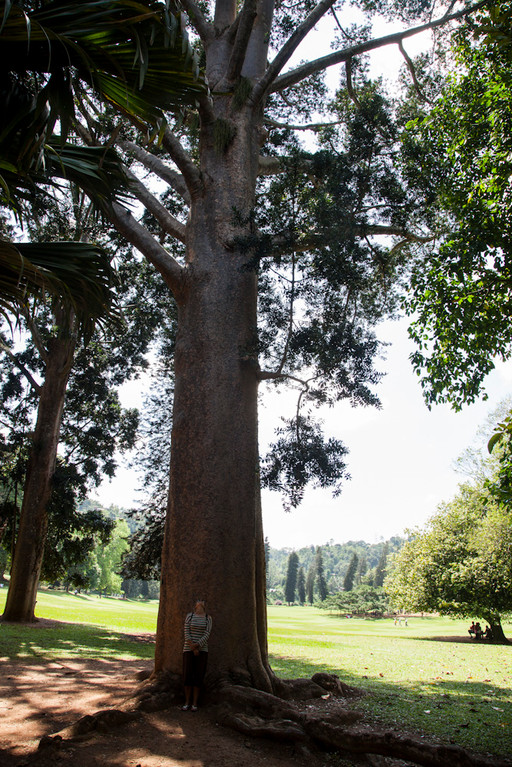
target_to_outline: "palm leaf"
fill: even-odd
[[[17,317],[20,308],[27,306],[28,295],[44,300],[48,295],[58,297],[72,307],[82,327],[84,335],[89,336],[95,324],[106,319],[119,321],[120,317],[114,299],[115,273],[112,269],[109,258],[103,250],[94,244],[70,242],[32,243],[10,243],[0,241],[0,312],[5,316],[11,314]]]
[[[30,14],[30,27],[22,8],[13,3],[0,33],[3,52],[3,70],[23,72],[31,71],[59,77],[64,68],[71,68],[76,76],[95,90],[98,95],[150,124],[154,124],[156,113],[161,120],[164,111],[178,109],[184,104],[191,103],[205,91],[204,80],[200,79],[196,55],[175,17],[163,11],[165,6],[151,0],[146,4],[130,0],[94,0],[90,2],[69,4],[56,2]]]

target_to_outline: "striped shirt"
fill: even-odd
[[[212,618],[208,615],[199,615],[194,613],[190,613],[186,616],[184,629],[185,639],[183,652],[192,651],[192,644],[199,644],[199,650],[208,652],[208,640],[212,626]]]

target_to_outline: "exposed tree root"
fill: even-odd
[[[306,687],[303,679],[287,683],[287,700],[249,688],[226,684],[221,689],[219,693],[224,704],[219,713],[223,723],[245,734],[260,737],[279,738],[303,744],[319,745],[330,750],[338,750],[355,754],[378,755],[405,760],[424,767],[510,767],[512,762],[471,753],[460,746],[430,744],[424,740],[402,735],[389,731],[382,731],[362,725],[362,714],[351,710],[346,703],[347,699],[364,693],[343,683],[335,676],[326,674],[316,674]],[[319,712],[314,706],[304,709],[291,701],[293,687],[300,691],[299,700],[306,700],[305,690],[309,689],[311,698],[328,697],[336,699],[336,705],[330,705],[328,710]],[[281,693],[281,684],[276,687]]]
[[[295,743],[298,749],[319,748],[366,757],[371,761],[383,757],[405,760],[421,767],[512,767],[512,761],[472,753],[459,746],[432,744],[421,739],[377,729],[362,722],[363,715],[349,707],[348,700],[366,694],[340,681],[338,677],[328,674],[315,674],[311,680],[275,680],[275,694],[260,691],[252,687],[234,683],[229,679],[218,679],[209,697],[216,707],[215,712],[219,722],[248,736],[261,737]],[[81,739],[89,733],[106,730],[132,720],[145,712],[166,708],[178,701],[181,695],[181,680],[177,675],[163,674],[150,679],[139,687],[134,697],[128,700],[119,709],[103,711],[84,717],[73,725],[52,736],[46,736],[41,740],[40,749],[46,755],[59,748],[65,740]]]

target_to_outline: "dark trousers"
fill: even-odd
[[[208,652],[200,651],[197,656],[191,651],[187,651],[183,653],[183,680],[184,686],[199,687],[202,685],[206,672],[208,656]]]

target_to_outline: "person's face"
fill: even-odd
[[[198,614],[205,614],[205,605],[204,601],[197,601],[195,605],[195,613]]]

